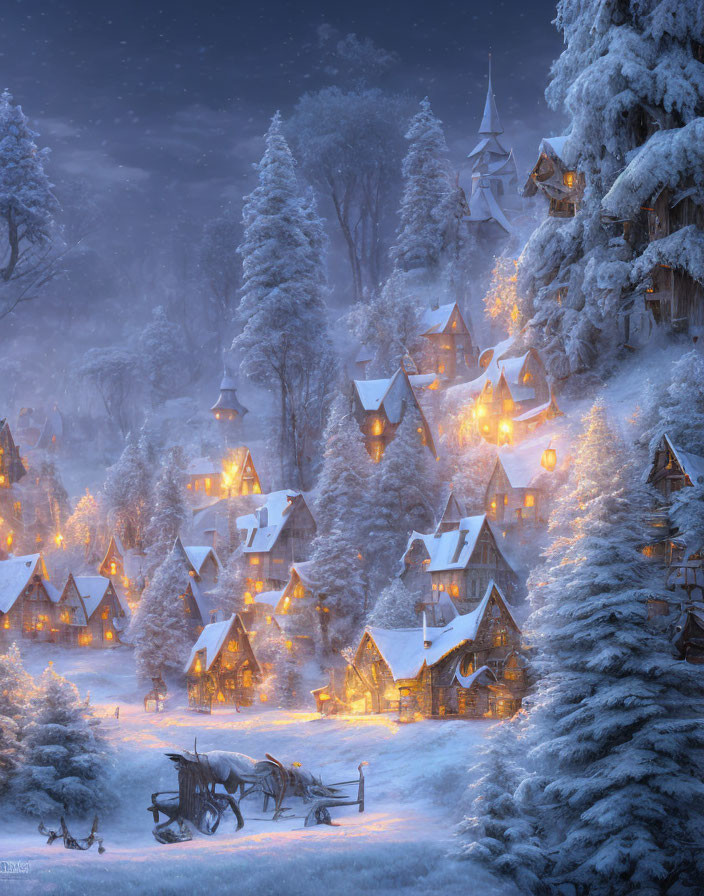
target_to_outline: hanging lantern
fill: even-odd
[[[553,471],[556,466],[557,457],[555,448],[549,447],[542,452],[541,465],[548,471]]]

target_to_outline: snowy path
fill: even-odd
[[[322,720],[315,713],[250,710],[218,710],[210,716],[195,715],[177,704],[183,695],[175,695],[168,712],[160,716],[144,714],[130,651],[119,650],[106,654],[34,647],[23,651],[28,669],[39,674],[50,650],[57,671],[73,680],[84,694],[88,688],[98,715],[107,715],[120,705],[120,720],[105,722],[114,751],[121,802],[118,812],[100,822],[107,853],[66,851],[58,842],[47,847],[33,821],[13,815],[0,821],[1,859],[29,861],[29,875],[0,878],[0,893],[71,893],[102,894],[105,884],[115,893],[188,894],[227,892],[265,896],[316,894],[413,893],[467,893],[467,867],[445,859],[473,753],[491,725],[484,722],[424,722],[403,726],[384,716],[359,719]],[[212,838],[197,834],[191,842],[161,846],[151,837],[152,817],[146,810],[152,791],[174,789],[177,778],[164,751],[192,747],[196,735],[199,750],[230,749],[261,758],[267,751],[287,762],[298,760],[329,781],[354,779],[359,761],[368,760],[365,814],[352,809],[338,809],[333,816],[342,826],[303,829],[301,818],[277,822],[246,820],[262,814],[260,801],[244,802],[245,828],[238,833],[230,817]],[[70,824],[74,835],[85,836],[89,824]]]

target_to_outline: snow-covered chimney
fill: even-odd
[[[425,649],[429,648],[432,643],[428,638],[427,625],[426,613],[427,612],[423,611],[423,645]]]
[[[258,528],[266,528],[268,525],[268,508],[265,506],[258,510]]]

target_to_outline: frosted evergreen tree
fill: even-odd
[[[130,433],[125,447],[118,461],[108,469],[104,490],[105,501],[109,521],[121,538],[125,547],[129,549],[143,549],[145,542],[146,528],[151,517],[152,467],[149,448],[144,437],[138,437]]]
[[[174,396],[176,386],[185,382],[184,371],[186,366],[184,360],[186,353],[186,345],[181,328],[169,320],[163,306],[159,305],[152,310],[152,319],[142,330],[139,341],[141,364],[152,390],[152,396],[154,404]]]
[[[86,488],[86,493],[81,497],[65,525],[65,540],[67,548],[77,550],[82,548],[84,555],[84,560],[89,563],[101,560],[101,551],[104,547],[100,537],[103,526],[103,515],[100,505],[93,495]]]
[[[35,686],[31,676],[25,671],[17,645],[13,644],[7,653],[0,655],[0,794],[6,791],[16,771],[21,765],[23,756],[21,739],[26,722],[28,705],[35,693]]]
[[[367,619],[367,624],[376,627],[391,629],[409,628],[418,626],[421,620],[416,610],[417,597],[411,593],[400,578],[396,577],[386,586],[377,599],[373,609]]]
[[[408,406],[402,421],[379,463],[375,467],[372,482],[372,490],[376,503],[371,534],[374,556],[373,584],[375,588],[385,586],[393,573],[397,571],[411,530],[426,531],[434,525],[440,489],[438,464],[428,447],[422,444],[423,421],[416,408]]]
[[[243,261],[243,283],[238,315],[243,330],[233,342],[233,350],[240,355],[242,372],[252,381],[275,391],[279,401],[279,437],[283,479],[287,485],[301,486],[307,476],[307,455],[312,451],[314,430],[321,414],[321,396],[329,379],[331,360],[325,305],[324,237],[322,223],[315,212],[311,195],[301,190],[296,178],[295,163],[281,130],[281,119],[277,112],[267,133],[265,154],[257,167],[259,184],[246,199],[243,210],[244,238],[238,249]]]
[[[538,655],[535,663],[538,681],[530,717],[534,785],[542,792],[535,805],[540,827],[546,832],[543,845],[552,862],[550,878],[554,883],[571,883],[581,892],[602,896],[666,892],[672,882],[694,885],[703,872],[699,851],[691,847],[701,838],[703,785],[698,771],[704,758],[704,703],[695,666],[673,659],[668,638],[648,622],[647,599],[662,592],[653,591],[652,568],[640,551],[644,539],[640,519],[648,499],[628,465],[614,462],[627,451],[606,419],[604,407],[597,403],[585,420],[586,429],[577,446],[573,470],[574,484],[563,493],[560,509],[568,527],[548,554],[532,624]]]
[[[331,632],[323,632],[324,638],[349,643],[361,623],[366,608],[368,583],[366,570],[373,547],[369,542],[370,517],[373,512],[370,488],[372,464],[364,446],[362,434],[352,412],[350,398],[340,389],[332,403],[325,433],[325,446],[316,507],[317,535],[312,548],[312,559],[316,579],[325,584],[325,605],[329,611]]]
[[[448,160],[448,150],[441,122],[433,113],[427,96],[420,104],[420,110],[412,119],[405,138],[410,142],[402,167],[404,189],[399,212],[400,222],[396,244],[390,252],[396,268],[405,271],[420,270],[430,273],[438,271],[450,228],[453,185]]]
[[[15,104],[9,91],[5,90],[0,97],[0,214],[3,265],[0,269],[0,281],[5,284],[0,301],[0,318],[6,316],[20,303],[29,299],[55,273],[50,252],[54,229],[54,215],[58,207],[45,168],[49,149],[39,149],[35,141],[38,135],[31,129],[21,107]]]
[[[154,488],[153,511],[146,533],[146,539],[156,557],[160,560],[168,553],[181,529],[188,517],[184,496],[185,488],[184,461],[182,450],[177,448],[169,450]]]
[[[185,594],[189,581],[188,570],[181,554],[173,549],[156,570],[144,591],[137,609],[133,617],[130,630],[135,648],[135,655],[138,678],[146,680],[162,675],[181,675],[194,640],[181,595]]]
[[[469,789],[469,811],[457,828],[456,833],[459,843],[455,851],[457,857],[483,867],[498,878],[511,878],[522,893],[548,893],[548,887],[543,881],[547,863],[539,838],[535,816],[524,806],[520,788],[526,777],[524,762],[524,749],[520,743],[521,730],[526,721],[518,718],[499,724],[490,735],[478,762],[471,771],[475,780]]]
[[[704,380],[704,354],[696,348],[684,354],[672,365],[669,383],[664,389],[660,386],[651,390],[648,404],[644,411],[644,433],[649,440],[649,450],[652,457],[665,432],[677,448],[697,454],[704,454]]]
[[[43,817],[67,813],[84,815],[103,806],[109,795],[107,780],[107,755],[99,732],[97,720],[92,719],[90,707],[81,700],[75,686],[55,672],[50,665],[38,681],[39,692],[31,704],[31,721],[26,727],[23,740],[24,756],[22,765],[12,782],[16,805],[26,814]]]
[[[704,483],[697,482],[690,487],[683,488],[676,492],[672,498],[669,510],[669,518],[679,536],[683,539],[689,552],[700,551],[704,546]]]
[[[584,197],[574,219],[549,218],[534,232],[521,257],[518,292],[528,299],[521,313],[529,321],[528,336],[543,348],[550,374],[559,378],[591,367],[598,354],[614,346],[618,336],[617,317],[633,287],[634,258],[643,248],[626,241],[620,224],[604,227],[602,202],[627,164],[646,141],[659,140],[658,131],[676,132],[704,113],[704,80],[701,61],[694,57],[704,29],[704,11],[695,0],[649,0],[641,3],[559,0],[556,21],[566,48],[553,66],[552,79],[546,94],[551,107],[566,110],[571,120],[563,153],[566,166],[585,176]],[[689,178],[693,167],[687,165],[680,173]]]
[[[244,594],[247,589],[246,582],[248,571],[241,549],[236,549],[229,556],[215,586],[211,592],[211,601],[214,607],[218,612],[218,619],[225,619],[234,613],[240,613],[244,608]]]

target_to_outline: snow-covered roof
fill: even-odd
[[[316,589],[321,582],[316,574],[315,564],[312,560],[295,562],[291,566],[291,570],[296,572],[302,584],[309,589]]]
[[[552,393],[550,398],[547,402],[532,408],[513,418],[514,422],[527,422],[539,416],[553,405],[556,407]],[[514,391],[514,398],[517,397]]]
[[[445,331],[449,326],[453,312],[457,306],[457,302],[453,302],[442,305],[435,309],[427,309],[424,314],[421,323],[421,335],[428,335],[439,334]]]
[[[560,136],[546,137],[542,139],[540,147],[541,152],[545,151],[547,155],[551,155],[565,164],[565,152],[567,143],[569,136],[564,135]]]
[[[239,530],[247,530],[243,549],[245,553],[266,553],[274,547],[283,528],[287,521],[291,509],[297,498],[304,499],[300,492],[289,490],[282,490],[268,494],[264,504],[258,510],[253,513],[242,516],[237,519],[237,526]]]
[[[510,336],[495,345],[482,350],[478,359],[479,366],[488,366],[492,360],[498,361],[508,354],[516,340],[516,336]]]
[[[200,457],[193,460],[188,464],[187,472],[189,476],[216,476],[221,474],[221,469],[209,458]]]
[[[637,283],[650,275],[655,267],[661,264],[687,272],[695,280],[704,285],[704,233],[695,225],[688,225],[665,237],[652,241],[632,265],[630,278],[632,283]]]
[[[406,555],[416,541],[421,541],[424,545],[430,561],[426,568],[430,572],[467,568],[479,536],[486,522],[486,515],[482,514],[477,516],[465,517],[460,520],[459,528],[440,533],[425,533],[412,532],[407,544]]]
[[[489,77],[486,97],[483,115],[479,130],[479,134],[486,135],[494,135],[502,133],[503,129],[500,122],[493,92],[491,73],[489,73]]]
[[[204,565],[210,556],[212,556],[217,568],[221,568],[221,564],[217,555],[213,548],[208,546],[204,546],[182,545],[184,551],[188,561],[195,571],[200,575]]]
[[[5,613],[9,612],[34,575],[41,572],[41,555],[36,554],[13,557],[0,562],[0,612]]]
[[[265,591],[255,595],[255,603],[264,604],[275,608],[279,602],[283,593],[283,590],[271,590],[269,591]]]
[[[692,483],[698,482],[700,477],[704,477],[704,457],[685,451],[674,444],[668,434],[664,434],[664,439],[675,457],[683,472],[689,478]]]
[[[497,586],[492,581],[478,606],[470,613],[456,616],[446,627],[428,627],[425,633],[430,643],[429,647],[424,647],[424,632],[422,627],[396,630],[369,627],[365,630],[372,638],[392,673],[394,680],[409,679],[416,678],[424,666],[432,667],[450,653],[466,643],[470,643],[475,639],[493,592],[497,592],[500,599],[518,628],[515,618]]]
[[[676,129],[657,131],[638,150],[618,177],[602,201],[602,209],[605,215],[618,220],[630,220],[637,215],[644,204],[658,195],[665,188],[675,189],[693,173],[699,180],[699,195],[704,197],[704,186],[701,173],[704,169],[704,118],[696,118],[684,126]]]
[[[526,449],[521,446],[514,448],[501,448],[498,453],[497,463],[501,464],[511,487],[517,489],[529,488],[535,484],[535,480],[542,475],[545,471],[541,465],[542,454],[544,449],[542,445]]]
[[[367,363],[373,360],[374,356],[374,352],[370,347],[365,344],[362,344],[355,358],[355,363]]]
[[[482,223],[494,220],[507,233],[512,233],[512,227],[496,199],[494,195],[489,182],[482,182],[473,192],[469,200],[469,214],[465,219],[472,223]]]
[[[188,672],[199,650],[205,650],[205,656],[204,671],[208,671],[217,656],[228,636],[236,618],[234,614],[226,620],[205,625],[196,642],[192,648],[184,671]]]
[[[74,580],[78,592],[82,600],[86,613],[86,620],[89,621],[95,612],[104,596],[110,584],[110,579],[102,576],[74,576]]]

